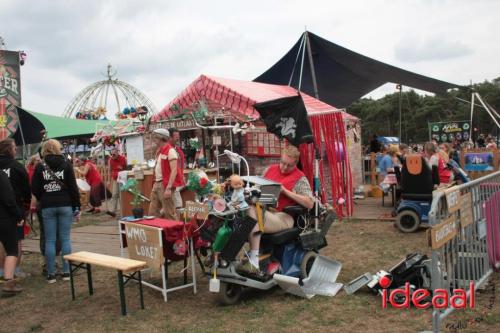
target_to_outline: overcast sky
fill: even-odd
[[[281,58],[299,38],[305,27],[310,31],[328,40],[375,59],[428,76],[459,84],[493,79],[500,76],[500,1],[432,0],[410,1],[305,1],[188,1],[106,1],[102,0],[70,1],[44,0],[36,1],[0,0],[0,34],[9,50],[25,50],[28,55],[26,65],[22,67],[22,94],[24,107],[39,112],[61,115],[74,96],[87,86],[105,78],[101,74],[110,62],[118,72],[117,78],[136,87],[149,97],[159,110],[200,74],[247,80],[255,78]],[[379,98],[384,93],[394,91],[394,85],[387,85],[371,95]]]

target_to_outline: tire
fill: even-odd
[[[420,218],[417,213],[412,210],[404,210],[397,215],[396,220],[396,225],[401,232],[406,233],[410,233],[414,232],[419,228],[420,224]]]
[[[314,262],[318,254],[317,253],[312,251],[307,251],[309,252],[306,252],[301,262],[301,274],[302,278],[307,278]]]
[[[218,298],[219,302],[220,303],[224,305],[232,305],[236,304],[239,300],[241,296],[242,292],[242,286],[236,284],[224,282],[220,282],[220,290],[218,294]]]

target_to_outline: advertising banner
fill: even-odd
[[[430,139],[435,139],[438,143],[447,142],[452,142],[456,140],[460,142],[469,140],[470,126],[470,121],[453,121],[449,122],[441,122],[429,123],[429,127]]]
[[[16,132],[18,125],[18,119],[15,106],[21,106],[21,92],[20,75],[19,52],[15,51],[10,51],[0,50],[0,141],[12,135]]]

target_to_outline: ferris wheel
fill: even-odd
[[[149,98],[136,88],[127,83],[114,78],[116,71],[112,69],[112,65],[108,63],[106,75],[107,79],[93,83],[85,88],[77,95],[72,100],[65,109],[63,116],[67,118],[72,118],[93,120],[118,119],[128,119],[139,118],[139,115],[151,116],[158,111]]]

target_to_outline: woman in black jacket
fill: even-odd
[[[47,283],[56,283],[55,272],[56,240],[58,230],[62,248],[61,251],[62,256],[71,253],[71,247],[70,234],[73,217],[79,217],[80,203],[79,193],[72,165],[64,157],[61,152],[61,144],[56,140],[50,139],[43,144],[42,151],[43,161],[36,166],[32,180],[32,191],[39,202],[41,207],[44,224],[45,244],[45,254],[47,266]],[[63,259],[63,280],[69,281],[69,264]]]
[[[4,263],[4,278],[6,281],[1,289],[5,292],[14,293],[22,291],[23,289],[17,285],[17,281],[13,279],[18,255],[17,224],[23,223],[23,215],[16,202],[14,191],[6,174],[0,171],[0,241],[5,249],[6,255]]]

